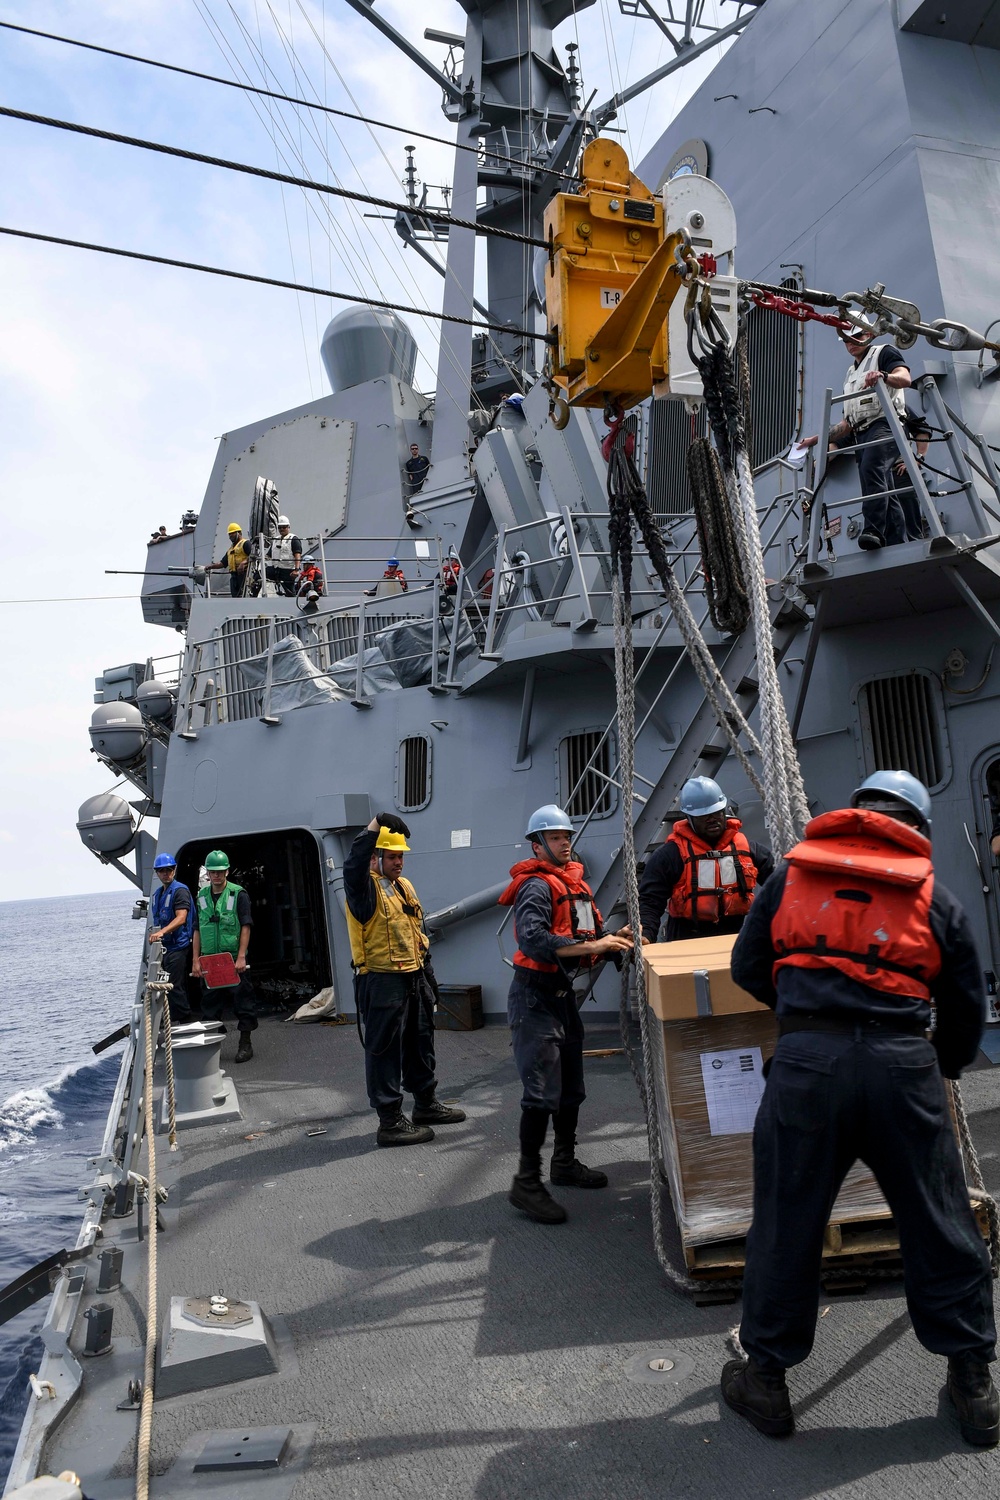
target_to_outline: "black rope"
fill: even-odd
[[[455,323],[474,328],[482,328],[545,342],[555,342],[555,335],[541,334],[503,324],[413,307],[259,275],[107,246],[7,227],[0,225],[0,234],[177,268],[192,270],[207,274],[301,292],[351,303]]]
[[[638,417],[634,415],[624,419],[616,434],[609,456],[607,490],[609,502],[609,547],[612,572],[620,568],[627,614],[631,601],[633,518],[638,526],[641,537],[654,568],[666,591],[666,580],[674,577],[662,534],[650,507],[644,484],[636,466],[633,455],[635,441],[638,430]]]
[[[717,630],[738,635],[747,627],[750,619],[750,607],[722,473],[717,454],[707,438],[696,438],[689,448],[687,458],[688,475],[692,494],[710,618]]]
[[[458,219],[443,211],[380,199],[364,193],[221,158],[75,123],[0,106],[0,116],[42,125],[186,160],[213,166],[264,179],[317,191],[328,195],[459,228],[469,229],[478,233],[546,249],[550,248],[546,240],[464,219]]]
[[[430,134],[294,96],[196,70],[8,22],[0,21],[0,28],[58,42],[62,44],[137,63],[223,86],[330,115],[464,151],[486,156],[485,166],[495,162],[539,171],[566,181],[578,181],[576,174],[562,173],[546,166],[503,154],[486,147],[467,145]]]

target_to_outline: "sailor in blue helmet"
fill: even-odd
[[[176,880],[176,860],[172,853],[157,853],[153,865],[158,884],[152,893],[150,942],[162,943],[161,963],[172,985],[169,995],[170,1020],[174,1024],[184,1024],[192,1018],[188,987],[192,964],[192,939],[194,920],[194,907],[189,887]]]
[[[967,1443],[992,1448],[1000,1437],[1000,1400],[989,1373],[996,1340],[989,1255],[972,1212],[943,1079],[956,1079],[977,1053],[987,1012],[983,978],[967,915],[935,876],[930,858],[931,801],[925,786],[906,771],[884,770],[871,776],[853,794],[850,807],[814,818],[757,897],[734,947],[731,973],[738,984],[777,1013],[779,1037],[753,1131],[754,1216],[747,1241],[740,1340],[749,1360],[730,1362],[722,1373],[725,1402],[767,1436],[789,1436],[795,1427],[784,1371],[808,1357],[814,1339],[824,1234],[838,1191],[855,1160],[870,1167],[888,1203],[899,1235],[909,1313],[919,1343],[948,1359],[947,1390]],[[932,1004],[937,1009],[933,1040],[928,1038]]]
[[[681,820],[677,821],[667,839],[648,858],[640,880],[639,899],[643,942],[656,942],[663,918],[667,914],[665,941],[738,932],[758,888],[770,875],[775,864],[770,849],[745,837],[739,819],[728,816],[728,799],[716,781],[699,775],[685,782],[680,795]]]
[[[539,808],[530,816],[525,837],[532,846],[532,857],[516,863],[499,904],[513,906],[517,950],[507,1006],[514,1057],[522,1085],[519,1169],[513,1180],[508,1201],[541,1223],[560,1223],[566,1220],[566,1210],[550,1196],[541,1179],[541,1152],[551,1115],[556,1139],[549,1176],[553,1184],[583,1188],[605,1188],[608,1176],[585,1167],[575,1156],[577,1119],[585,1094],[583,1079],[583,1028],[573,987],[574,976],[600,960],[632,949],[630,929],[606,935],[582,867],[573,852],[573,824],[563,809],[551,804]]]

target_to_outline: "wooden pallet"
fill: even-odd
[[[896,1270],[902,1265],[897,1231],[891,1215],[886,1213],[832,1222],[825,1231],[821,1274],[834,1270],[854,1270],[862,1280],[865,1270]],[[688,1272],[693,1279],[706,1284],[742,1276],[746,1255],[746,1232],[731,1237],[700,1244],[685,1244],[684,1251]],[[983,1202],[974,1190],[970,1190],[970,1202],[985,1241],[989,1239],[988,1217]]]

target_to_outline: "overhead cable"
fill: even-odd
[[[16,119],[200,163],[303,188],[436,222],[492,236],[547,249],[547,242],[542,239],[452,216],[446,212],[385,200],[348,189],[293,176],[192,151],[79,124],[0,106],[0,116]]]
[[[489,148],[465,145],[442,137],[339,109],[317,102],[192,69],[0,20],[1,28],[130,61],[269,98],[274,100],[390,131],[463,151],[485,154],[488,164],[494,162],[541,171],[568,181],[578,180],[574,174],[556,172],[542,165],[493,151]]]
[[[555,335],[539,333],[505,324],[413,307],[251,273],[222,268],[139,252],[4,226],[0,226],[0,234],[172,267],[191,270],[227,278],[303,292],[356,304],[485,329],[547,343],[554,342]]]

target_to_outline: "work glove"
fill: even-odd
[[[390,832],[409,838],[410,830],[407,824],[394,813],[380,812],[376,816],[376,821]]]

